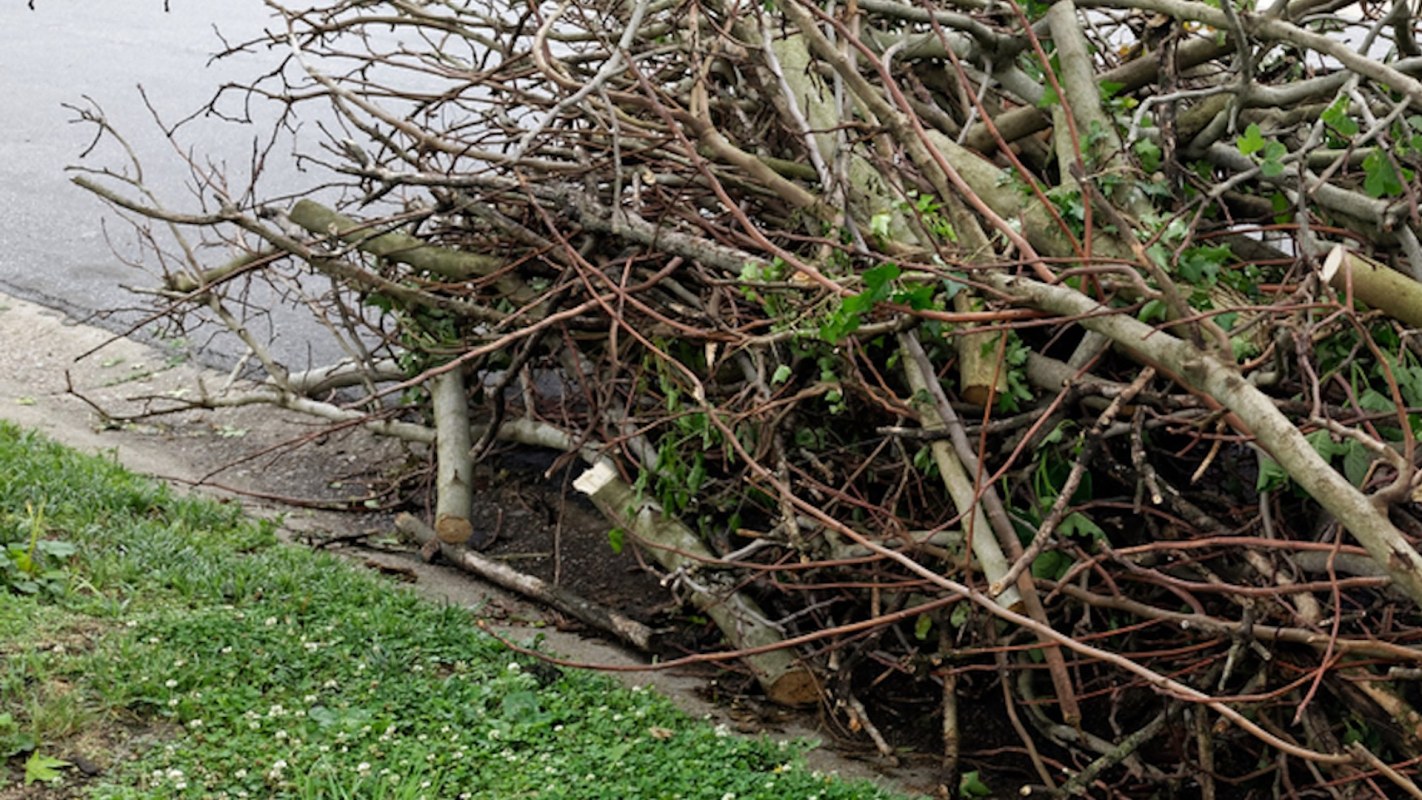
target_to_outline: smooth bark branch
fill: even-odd
[[[982,572],[992,585],[997,585],[1009,568],[1009,563],[987,518],[973,479],[967,473],[949,441],[935,438],[930,444],[930,449],[942,481],[962,519],[961,523]],[[915,396],[926,398],[925,402],[915,403],[923,429],[932,432],[947,432],[947,426],[932,400],[928,382],[937,379],[931,373],[926,375],[906,344],[902,344],[904,373]],[[1021,610],[1023,598],[1015,586],[1008,585],[993,598],[1005,607]],[[901,341],[907,336],[901,334]]]
[[[462,544],[476,535],[471,520],[472,506],[471,474],[472,470],[470,424],[465,384],[462,370],[452,370],[435,376],[430,383],[431,403],[437,435],[436,444],[436,458],[437,464],[435,529],[442,543]],[[474,544],[477,548],[484,544],[485,535],[481,531]]]
[[[1102,333],[1135,358],[1166,370],[1191,389],[1209,395],[1232,412],[1261,446],[1288,472],[1289,476],[1346,527],[1385,571],[1416,602],[1422,605],[1422,557],[1390,520],[1385,509],[1363,494],[1319,456],[1296,426],[1283,415],[1270,399],[1241,376],[1234,364],[1226,363],[1177,338],[1113,310],[1072,289],[1013,276],[999,275],[990,277],[989,282],[1018,301],[1046,311],[1079,319],[1082,327]]]
[[[332,236],[365,252],[450,280],[465,280],[493,275],[505,266],[505,262],[499,258],[430,245],[403,232],[373,230],[371,226],[336,212],[311,200],[303,199],[294,204],[288,213],[291,221],[317,236]],[[533,301],[536,295],[514,277],[502,276],[495,280],[496,287],[503,293],[521,304]]]

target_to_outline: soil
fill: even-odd
[[[130,469],[243,505],[253,513],[280,517],[289,539],[334,550],[411,585],[422,596],[472,609],[502,635],[521,641],[540,635],[549,650],[588,665],[646,665],[643,656],[621,648],[553,612],[438,564],[425,564],[413,547],[398,541],[391,523],[397,495],[420,494],[408,481],[428,480],[428,454],[357,430],[333,431],[309,418],[265,406],[183,411],[142,418],[142,413],[179,407],[182,398],[222,389],[229,376],[197,365],[178,347],[151,346],[64,318],[57,312],[18,299],[0,296],[0,415],[80,451],[109,454]],[[549,455],[510,449],[485,460],[477,472],[476,526],[494,539],[485,554],[662,629],[684,623],[674,600],[631,547],[613,552],[605,520],[569,487],[573,476]],[[745,732],[826,741],[808,757],[813,768],[876,781],[910,793],[940,794],[930,759],[908,760],[909,766],[890,766],[837,739],[814,712],[793,714],[757,702],[740,675],[709,668],[609,673],[630,684],[654,686],[692,715],[708,717]],[[120,740],[132,741],[136,734],[116,728],[75,751],[97,763],[120,756]]]

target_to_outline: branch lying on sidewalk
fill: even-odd
[[[552,607],[643,651],[651,651],[656,633],[651,628],[616,611],[604,607],[574,593],[480,555],[464,547],[441,542],[433,528],[412,515],[403,513],[396,517],[395,525],[398,530],[409,535],[422,545],[439,541],[439,552],[454,565],[489,582]]]

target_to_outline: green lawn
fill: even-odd
[[[689,718],[653,693],[623,689],[602,676],[561,670],[508,651],[478,629],[468,611],[433,605],[333,558],[277,543],[271,524],[247,520],[234,507],[183,497],[102,459],[82,456],[0,422],[0,698],[0,796],[25,785],[36,796],[142,797],[443,798],[887,798],[873,787],[813,774],[801,765],[794,748],[768,741],[743,739]]]

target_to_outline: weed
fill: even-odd
[[[172,494],[101,459],[82,457],[0,424],[0,514],[17,515],[28,497],[54,528],[71,531],[86,544],[70,566],[88,585],[46,605],[34,596],[12,596],[0,621],[0,750],[9,758],[11,784],[31,780],[70,782],[73,771],[62,768],[77,734],[106,720],[124,719],[171,734],[126,760],[86,753],[108,769],[88,790],[105,798],[227,797],[338,798],[679,798],[884,797],[879,790],[809,772],[796,757],[801,746],[738,738],[686,716],[651,692],[620,689],[602,676],[561,670],[511,652],[477,628],[467,610],[433,606],[331,557],[277,544],[270,525],[246,520],[231,508]],[[60,646],[77,631],[85,631],[84,647]]]

